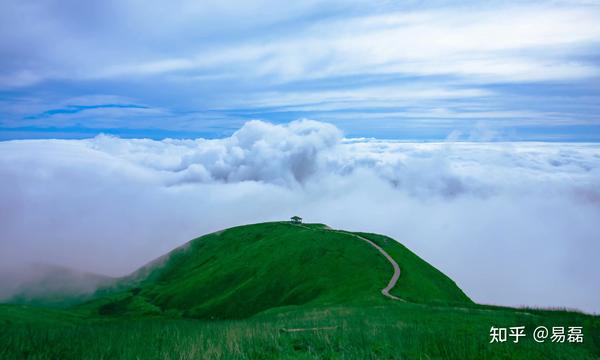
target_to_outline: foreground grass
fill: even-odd
[[[600,355],[600,318],[577,313],[521,311],[498,308],[459,308],[391,303],[386,305],[318,308],[311,309],[292,307],[266,312],[249,319],[233,321],[205,321],[188,319],[87,317],[55,310],[45,314],[46,310],[4,305],[0,307],[0,358],[5,359],[293,359],[598,359]],[[537,325],[554,326],[584,326],[584,344],[534,343],[530,331]],[[489,344],[489,329],[491,325],[500,326],[527,325],[528,337],[517,343]],[[287,329],[316,329],[290,332]]]

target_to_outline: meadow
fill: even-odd
[[[296,226],[285,223],[266,223],[238,227],[197,238],[111,285],[96,292],[94,297],[74,306],[67,295],[63,307],[56,302],[56,293],[46,306],[41,298],[29,303],[0,305],[0,359],[483,359],[598,359],[600,355],[600,317],[575,311],[487,306],[474,303],[450,279],[393,239],[377,234],[355,233],[376,243],[400,264],[403,272],[391,293],[402,300],[396,300],[383,296],[380,291],[391,275],[391,266],[372,246],[348,233],[332,231],[320,224]],[[537,326],[556,327],[582,326],[584,339],[583,343],[535,342],[531,333]],[[525,335],[516,344],[510,336],[506,342],[490,343],[490,327],[509,327],[525,326]]]
[[[310,309],[293,307],[270,312],[243,320],[221,320],[213,321],[156,317],[121,318],[91,317],[71,311],[41,309],[17,305],[0,305],[0,358],[5,359],[306,359],[573,359],[597,359],[600,354],[600,320],[596,317],[571,312],[482,307],[458,308],[391,303],[372,307],[367,305],[343,306]],[[581,325],[584,330],[584,343],[536,343],[531,336],[531,330],[538,325],[552,326],[563,325]],[[500,326],[526,325],[528,335],[515,344],[510,340],[505,343],[490,343],[489,331],[491,325]]]

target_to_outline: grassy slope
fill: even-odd
[[[374,242],[385,250],[388,254],[394,258],[401,268],[401,276],[396,286],[392,289],[391,293],[396,296],[400,297],[409,301],[423,303],[447,303],[445,304],[467,303],[471,302],[469,298],[458,287],[455,282],[412,252],[407,248],[393,239],[383,235],[367,233],[355,233]]]
[[[109,314],[165,312],[199,318],[244,318],[266,310],[283,306],[382,302],[380,291],[387,283],[392,274],[392,267],[380,253],[367,243],[347,234],[328,230],[317,224],[299,226],[286,223],[266,223],[238,227],[200,237],[175,250],[167,257],[123,282],[133,289],[109,302],[103,301],[99,308],[101,313]],[[395,241],[378,239],[399,261],[403,270],[401,283],[406,280],[398,294],[413,300],[423,300],[447,303],[466,303],[471,302],[452,281]]]
[[[403,274],[392,293],[415,302],[394,301],[381,296],[380,291],[391,275],[391,266],[374,248],[354,237],[325,230],[320,225],[308,225],[309,229],[282,223],[268,223],[235,228],[196,239],[121,282],[122,290],[70,311],[0,304],[0,358],[75,359],[86,358],[205,359],[414,359],[600,359],[600,317],[571,312],[526,310],[496,307],[475,306],[451,280],[396,242],[380,235],[359,233],[381,245],[400,265]],[[584,326],[585,344],[537,344],[531,338],[531,331],[538,325],[553,326]],[[529,336],[520,343],[489,344],[489,327],[494,326],[512,326],[525,325]],[[333,327],[329,330],[288,333],[280,330],[288,328]],[[112,315],[129,314],[136,317],[98,316],[98,309]],[[181,319],[170,315],[186,315],[200,317],[206,320]],[[207,320],[218,317],[248,317],[241,320]]]

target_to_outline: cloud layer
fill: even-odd
[[[600,312],[600,289],[595,278],[600,269],[595,258],[600,251],[597,237],[600,208],[600,144],[446,142],[442,143],[412,143],[371,139],[346,139],[335,126],[303,119],[282,126],[253,120],[229,137],[220,139],[173,140],[123,139],[104,135],[84,140],[35,140],[0,142],[0,263],[12,268],[28,262],[48,262],[111,275],[123,275],[195,236],[238,224],[283,219],[298,213],[311,222],[323,222],[338,228],[390,234],[454,279],[476,301],[514,305],[565,306]]]
[[[94,6],[82,6],[75,1],[38,3],[31,1],[8,1],[2,5],[3,21],[11,26],[0,28],[0,36],[5,50],[15,56],[15,60],[5,60],[0,86],[24,86],[49,79],[87,79],[167,74],[262,79],[272,84],[291,80],[362,74],[385,73],[420,75],[466,75],[473,81],[490,76],[496,81],[571,79],[598,75],[597,63],[574,60],[574,55],[585,54],[595,46],[600,33],[598,4],[546,1],[529,4],[508,1],[502,4],[483,4],[465,1],[452,6],[434,1],[419,4],[394,4],[383,1],[376,2],[356,1],[348,2],[315,0],[292,6],[282,6],[273,0],[252,0],[243,5],[226,6],[210,0],[201,2],[182,0],[167,5],[157,0],[151,5],[134,0],[97,2]],[[276,36],[268,31],[274,27],[279,30]],[[14,21],[15,14],[28,22]],[[52,42],[59,38],[63,40],[58,46]],[[211,35],[217,41],[208,41]]]

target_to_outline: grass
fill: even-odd
[[[385,250],[401,267],[401,279],[391,291],[392,294],[412,302],[425,303],[468,304],[473,303],[460,288],[448,277],[416,255],[403,245],[391,238],[379,234],[363,233],[357,233],[357,234],[374,242]]]
[[[384,287],[392,273],[391,265],[378,251],[364,241],[344,233],[330,231],[317,224],[301,226],[277,222],[242,226],[200,237],[175,250],[153,265],[122,281],[118,288],[126,291],[107,292],[107,296],[94,303],[104,315],[158,314],[166,312],[187,317],[210,319],[224,318],[233,319],[245,318],[266,310],[283,306],[381,302],[380,289]],[[402,262],[403,280],[405,271],[407,284],[403,284],[400,295],[411,299],[453,303],[467,303],[471,302],[451,280],[394,240],[376,238]]]
[[[402,267],[402,276],[392,293],[410,302],[400,302],[383,297],[379,292],[391,277],[392,267],[377,251],[365,242],[347,234],[329,231],[322,225],[297,226],[284,223],[266,223],[233,228],[196,239],[97,294],[97,299],[66,310],[20,305],[0,305],[0,359],[382,359],[600,359],[600,317],[577,312],[495,307],[474,304],[449,278],[392,239],[380,235],[360,233],[386,250]],[[583,326],[584,344],[536,343],[531,338],[532,329],[541,326]],[[518,343],[489,344],[490,326],[505,327],[526,325],[527,337]],[[302,329],[293,333],[284,329]]]
[[[387,305],[355,307],[342,306],[309,308],[297,306],[261,314],[245,320],[225,320],[211,321],[191,319],[171,319],[159,317],[115,318],[97,318],[75,317],[65,311],[65,320],[40,322],[21,313],[21,320],[8,323],[7,306],[0,306],[0,324],[0,358],[69,359],[566,359],[597,359],[600,336],[600,324],[597,318],[581,314],[561,313],[549,318],[544,315],[529,315],[509,309],[482,310],[472,309],[468,311],[442,306],[435,308],[424,305],[391,302]],[[510,326],[525,324],[530,329],[538,325],[555,326],[559,324],[584,325],[585,344],[539,344],[528,338],[519,343],[489,344],[489,329],[490,325]],[[336,329],[287,333],[281,329],[334,327]],[[55,311],[47,317],[56,320],[62,317]]]

